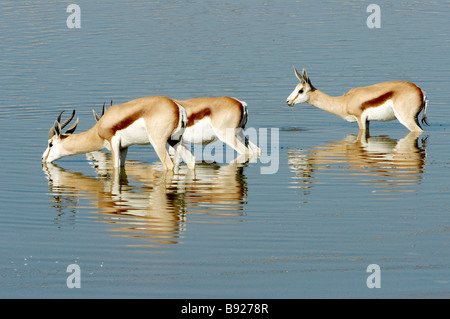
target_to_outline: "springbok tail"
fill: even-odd
[[[232,99],[234,99],[241,104],[242,110],[242,115],[241,120],[239,124],[239,128],[245,129],[246,123],[247,125],[248,118],[248,114],[247,103],[243,101],[239,100],[235,98]]]
[[[177,127],[172,134],[168,142],[172,147],[180,141],[187,125],[188,120],[187,113],[184,107],[183,107],[179,104],[175,102],[179,109],[179,122]]]
[[[426,92],[422,90],[423,99],[422,106],[423,111],[422,118],[421,122],[429,126],[428,120],[427,117],[426,112],[428,101],[427,97]]]

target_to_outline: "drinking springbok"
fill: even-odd
[[[182,106],[186,111],[188,120],[185,129],[181,138],[181,142],[186,150],[192,144],[198,144],[205,145],[220,140],[234,149],[240,154],[249,157],[261,155],[261,149],[245,137],[243,131],[248,120],[248,112],[246,103],[231,97],[223,96],[225,97],[209,97],[197,98],[186,100],[172,100],[177,104]],[[94,117],[98,122],[105,111],[105,102],[100,116],[93,110]],[[180,153],[173,158],[176,164],[179,160]],[[169,151],[174,151],[171,147]]]
[[[384,82],[365,87],[354,88],[344,95],[336,97],[332,97],[320,91],[313,86],[304,68],[301,76],[294,66],[295,75],[300,82],[289,96],[286,101],[289,106],[305,102],[336,115],[341,117],[350,122],[357,122],[360,130],[366,130],[369,126],[369,121],[391,121],[396,119],[412,132],[423,132],[418,122],[418,115],[423,109],[422,122],[428,125],[426,114],[427,102],[426,93],[412,82],[398,81]]]
[[[151,144],[155,150],[165,170],[172,170],[174,165],[167,152],[167,143],[173,147],[185,161],[190,169],[194,168],[195,160],[192,154],[181,142],[181,137],[187,123],[187,117],[185,109],[167,97],[156,96],[136,99],[120,105],[112,105],[103,115],[92,128],[79,134],[73,134],[78,123],[78,117],[75,123],[67,132],[63,133],[62,129],[74,118],[75,110],[67,121],[61,124],[61,112],[48,134],[49,139],[47,148],[41,157],[44,162],[52,162],[64,156],[86,153],[102,149],[106,147],[112,152],[113,166],[117,168],[124,166],[128,147],[137,144]]]
[[[187,125],[182,137],[182,143],[187,144],[200,144],[205,145],[220,140],[234,149],[240,154],[244,154],[249,156],[260,155],[261,151],[259,147],[246,138],[243,131],[248,120],[248,112],[246,103],[231,97],[223,96],[225,97],[203,97],[180,101],[181,100],[173,100],[182,106],[186,109],[188,118]]]

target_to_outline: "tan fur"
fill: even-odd
[[[295,69],[295,73],[300,82],[288,98],[287,103],[291,106],[295,104],[305,102],[348,120],[352,120],[356,119],[361,130],[366,129],[370,120],[378,120],[385,121],[392,120],[396,118],[406,127],[411,131],[416,132],[423,132],[418,122],[418,115],[423,109],[423,115],[422,122],[427,124],[426,111],[427,101],[423,91],[413,83],[402,81],[393,81],[380,83],[369,86],[356,88],[341,96],[335,97],[330,96],[313,87],[304,69],[302,75]],[[393,103],[390,105],[385,103],[389,101]]]
[[[381,105],[391,98],[392,97],[394,93],[393,91],[389,91],[389,92],[383,94],[377,97],[366,101],[362,103],[360,107],[362,111],[364,111],[372,107],[377,107]]]
[[[173,100],[185,108],[187,113],[188,119],[187,127],[189,128],[195,125],[196,121],[209,117],[216,133],[218,138],[236,150],[240,154],[250,154],[254,152],[259,155],[261,151],[257,146],[250,141],[248,141],[249,148],[239,139],[243,139],[243,133],[237,130],[244,127],[247,119],[244,110],[246,104],[231,97],[223,96],[225,97],[203,97],[180,101],[181,100]],[[234,130],[234,134],[229,134],[229,129]]]
[[[159,96],[136,99],[119,105],[112,105],[100,119],[97,124],[98,126],[98,134],[106,140],[110,141],[117,131],[127,127],[140,118],[146,118],[146,123],[148,128],[156,127],[165,128],[164,132],[157,131],[163,136],[170,136],[171,132],[175,129],[178,124],[179,118],[178,108],[172,100],[166,97]]]
[[[174,100],[186,109],[188,117],[188,127],[193,125],[196,120],[199,120],[207,116],[211,118],[211,121],[214,127],[234,128],[238,127],[243,115],[242,112],[242,106],[240,102],[230,97],[204,97],[200,98],[196,98],[182,101]]]
[[[390,98],[393,102],[395,111],[407,128],[411,131],[422,131],[416,120],[423,107],[423,97],[422,92],[414,83],[396,81],[398,82],[384,82],[370,86],[352,89],[347,94],[337,97],[331,97],[316,89],[316,90],[309,92],[309,96],[308,103],[342,117],[353,115],[357,118],[360,129],[364,128],[361,117],[363,113],[367,108],[376,107],[382,104]]]
[[[118,131],[125,129],[139,119],[144,119],[148,136],[143,138],[152,142],[152,144],[165,169],[170,170],[175,167],[169,156],[166,149],[166,145],[175,129],[177,129],[179,122],[180,110],[175,102],[166,97],[158,96],[141,98],[123,104],[111,106],[92,128],[85,132],[78,134],[61,135],[60,147],[62,156],[78,154],[90,152],[104,148],[109,143],[113,158],[113,167],[124,166],[128,146],[121,145],[121,140],[117,135]]]

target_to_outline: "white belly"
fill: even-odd
[[[183,134],[182,138],[183,142],[187,143],[196,144],[201,144],[205,145],[213,142],[218,139],[216,135],[212,126],[211,121],[209,117],[206,117],[198,121],[196,121],[194,125],[186,128]]]
[[[392,100],[387,100],[385,103],[377,107],[372,107],[365,110],[362,115],[362,118],[367,118],[367,120],[372,121],[391,121],[396,119]]]
[[[117,136],[120,137],[120,144],[122,148],[128,147],[132,145],[139,144],[149,144],[149,138],[147,130],[144,119],[139,119],[132,124],[126,128],[116,132]]]

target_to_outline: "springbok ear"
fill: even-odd
[[[300,83],[304,83],[304,79],[303,78],[301,74],[300,76],[300,74],[295,67],[294,65],[293,69],[294,67],[294,71],[297,78],[300,82]]]
[[[303,68],[302,72],[302,76],[304,80],[304,83],[307,83],[311,88],[311,90],[314,90],[315,89],[310,80],[305,69]]]
[[[302,71],[302,77],[307,84],[309,80],[306,70],[306,69],[303,68]]]
[[[59,122],[60,121],[55,121],[55,122],[52,128],[50,129],[49,134],[49,139],[53,137],[55,134],[58,137],[60,137],[62,132],[60,131],[62,130],[61,125]]]
[[[105,101],[102,108],[102,112],[100,116],[96,113],[94,109],[93,108],[93,113],[95,120],[96,118],[97,123],[104,114],[105,112],[105,103],[106,103]],[[111,106],[112,104],[112,99],[111,101]]]
[[[98,122],[100,120],[100,116],[98,115],[94,109],[92,110],[95,120]]]

